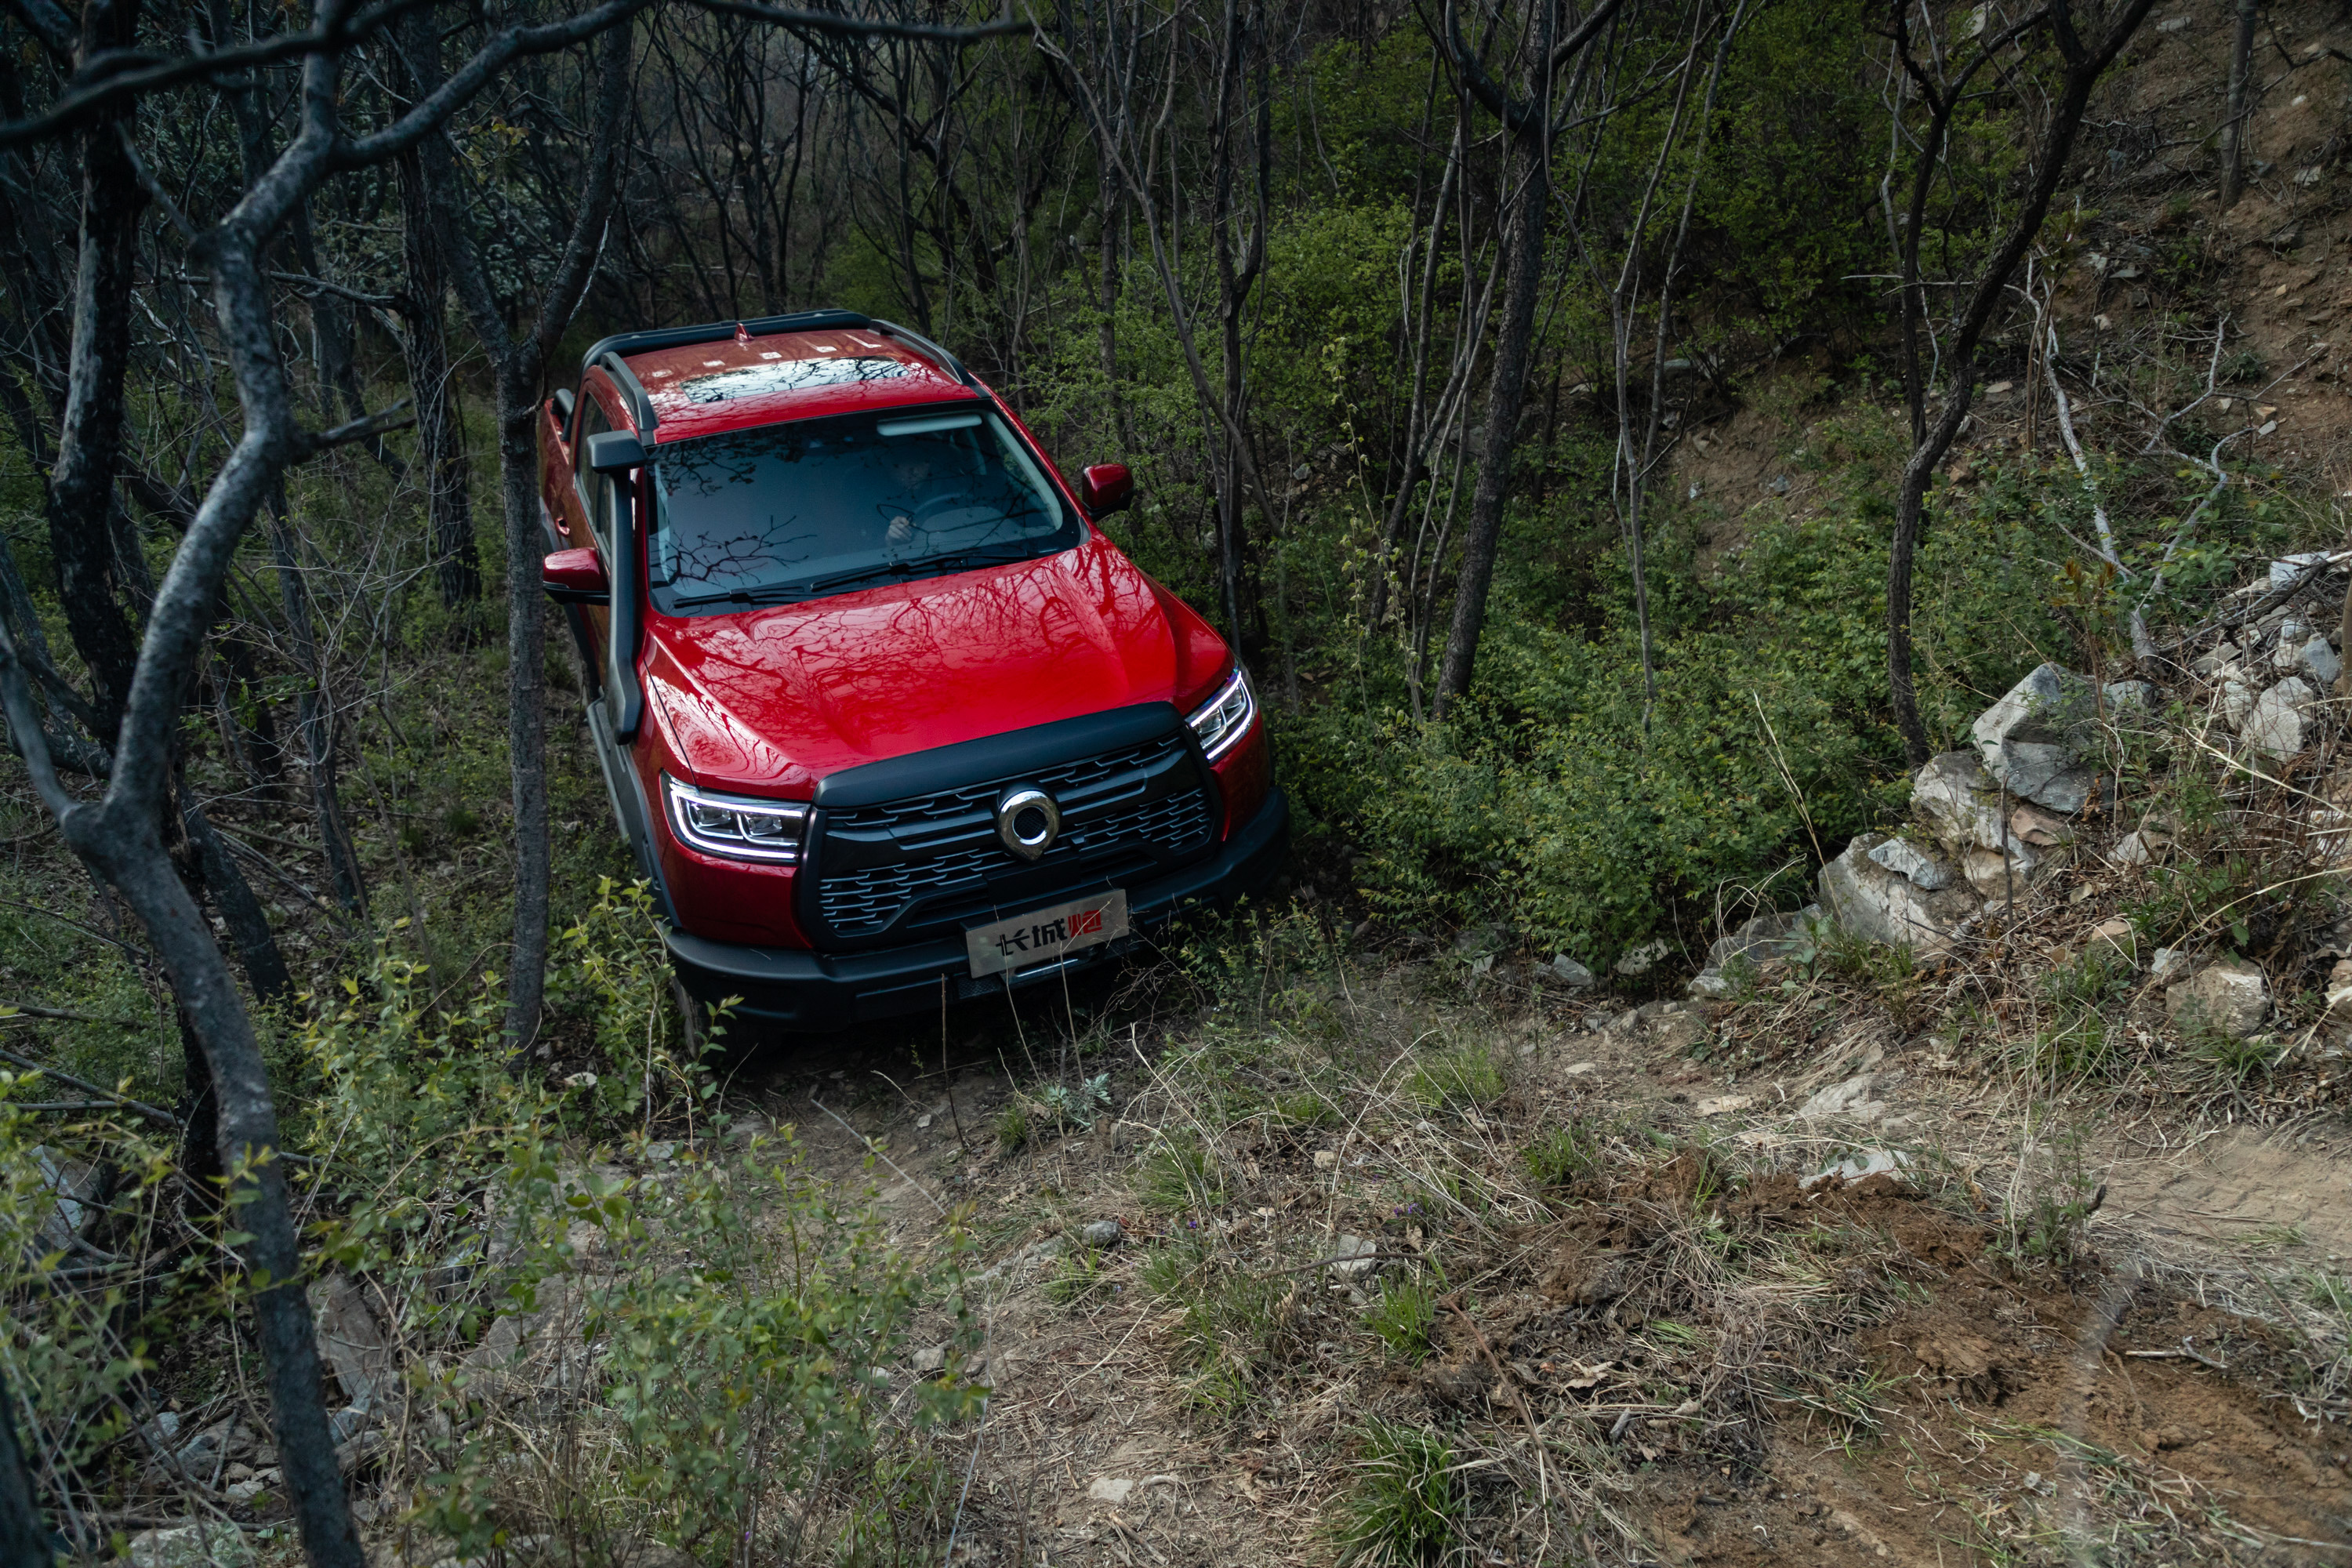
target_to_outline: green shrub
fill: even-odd
[[[1599,1173],[1605,1155],[1605,1142],[1601,1131],[1584,1121],[1572,1120],[1544,1133],[1522,1150],[1522,1161],[1533,1180],[1545,1188],[1563,1188]]]
[[[1433,1352],[1432,1336],[1436,1319],[1435,1294],[1420,1280],[1385,1279],[1379,1297],[1365,1318],[1366,1324],[1399,1359],[1416,1365]]]
[[[1500,1100],[1507,1089],[1500,1063],[1493,1052],[1480,1046],[1462,1046],[1433,1054],[1418,1061],[1405,1082],[1405,1096],[1429,1110],[1451,1109],[1459,1111],[1481,1110]]]
[[[1354,1484],[1334,1507],[1333,1528],[1340,1564],[1368,1568],[1414,1568],[1444,1561],[1463,1542],[1468,1498],[1451,1448],[1433,1432],[1376,1418],[1361,1428]]]

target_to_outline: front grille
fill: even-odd
[[[1186,734],[1180,731],[1145,743],[869,806],[820,813],[805,880],[814,887],[812,935],[821,943],[937,934],[1008,901],[1029,904],[1181,863],[1206,849],[1213,828],[1213,796]],[[996,836],[993,807],[1003,788],[1015,783],[1038,785],[1055,795],[1062,815],[1061,831],[1046,854],[1032,863],[1007,851]]]

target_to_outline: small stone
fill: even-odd
[[[2153,709],[2157,691],[2151,683],[2144,680],[2126,680],[2109,683],[2103,689],[2111,710],[2138,709],[2143,710]]]
[[[1899,1151],[1877,1149],[1853,1155],[1801,1180],[1801,1189],[1810,1190],[1832,1180],[1849,1184],[1859,1182],[1874,1175],[1901,1173],[1908,1168],[1910,1160]]]
[[[237,1528],[225,1523],[192,1522],[184,1525],[143,1531],[131,1538],[127,1559],[133,1568],[237,1568],[255,1562],[255,1554]]]
[[[1875,1075],[1865,1073],[1817,1090],[1800,1106],[1798,1115],[1805,1120],[1822,1120],[1832,1116],[1859,1114],[1867,1116],[1866,1107],[1875,1104],[1881,1113],[1885,1110],[1884,1101],[1873,1101],[1871,1095],[1878,1081]]]
[[[2330,1025],[2340,1026],[2352,1024],[2352,958],[2339,961],[2333,966],[2326,983],[2325,998],[2327,1009],[2326,1019]]]
[[[1087,1224],[1081,1233],[1081,1238],[1087,1247],[1099,1250],[1118,1246],[1124,1238],[1125,1233],[1119,1222],[1114,1218],[1107,1218]]]
[[[1561,1069],[1562,1077],[1597,1076],[1599,1069],[1598,1062],[1587,1060],[1572,1064]]]
[[[2166,1002],[2168,1015],[2179,1027],[2211,1027],[2241,1039],[2252,1035],[2266,1018],[2270,1005],[2266,978],[2258,967],[2242,959],[2221,960],[2168,987]]]
[[[1100,1501],[1114,1506],[1124,1504],[1134,1489],[1136,1482],[1129,1478],[1104,1476],[1094,1479],[1088,1487],[1087,1495],[1091,1500]]]
[[[917,1350],[911,1358],[912,1369],[919,1373],[930,1373],[939,1372],[944,1367],[947,1351],[946,1344],[942,1344]]]
[[[2298,649],[2298,662],[2302,672],[2321,690],[2331,689],[2342,675],[2342,660],[2324,635],[2314,633]]]
[[[1632,949],[1620,957],[1612,967],[1615,973],[1629,977],[1637,977],[1646,973],[1672,952],[1671,944],[1664,939],[1657,939]]]
[[[2020,805],[2011,814],[2009,825],[2014,837],[2025,845],[2037,848],[2057,847],[2072,843],[2075,833],[2065,819],[2031,803]]]
[[[2135,866],[2147,864],[2153,856],[2147,836],[2142,831],[2135,830],[2117,842],[2108,857],[2115,864],[2126,866]]]
[[[584,1070],[569,1075],[562,1080],[565,1087],[575,1089],[588,1089],[595,1088],[600,1080],[595,1073]]]
[[[648,1162],[656,1163],[667,1163],[676,1156],[677,1142],[667,1141],[648,1142],[645,1149],[645,1157]]]
[[[2318,700],[2318,694],[2301,678],[2289,678],[2262,693],[2241,727],[2242,736],[2250,745],[2277,761],[2296,755],[2305,744],[2306,718]]]
[[[1558,953],[1549,964],[1550,973],[1557,981],[1571,989],[1584,989],[1591,987],[1595,983],[1595,977],[1589,968],[1566,953]]]
[[[1696,976],[1685,988],[1691,997],[1705,999],[1717,999],[1727,995],[1732,989],[1731,983],[1718,971],[1707,970]]]
[[[2160,984],[2167,984],[2186,976],[2189,969],[2189,954],[2183,949],[2159,947],[2152,952],[2149,967],[2150,978]]]
[[[2326,552],[2302,552],[2288,555],[2273,561],[2269,564],[2268,584],[2272,589],[2284,588],[2291,585],[2311,567],[2324,565],[2328,558]],[[2258,411],[2265,414],[2275,410],[2265,408]]]
[[[2235,664],[2240,657],[2241,651],[2234,643],[2223,642],[2212,650],[2192,661],[2191,669],[2201,677],[2210,678],[2224,668]]]
[[[1926,853],[1905,839],[1890,837],[1869,851],[1869,859],[1910,881],[1914,886],[1928,891],[1937,891],[1952,886],[1958,877],[1954,868],[1939,858]]]
[[[2232,668],[2221,671],[2219,694],[2221,712],[2225,722],[2232,729],[2242,729],[2253,709],[2259,691],[2239,668]]]
[[[1358,1279],[1372,1274],[1380,1268],[1378,1241],[1370,1238],[1344,1234],[1339,1236],[1332,1250],[1333,1259],[1328,1269],[1335,1279],[1344,1281]]]
[[[1694,1106],[1695,1112],[1703,1117],[1711,1117],[1744,1110],[1755,1103],[1756,1096],[1745,1094],[1730,1094],[1699,1100]]]
[[[1313,1157],[1314,1167],[1318,1171],[1327,1172],[1336,1170],[1339,1163],[1339,1154],[1335,1151],[1327,1149],[1315,1151]]]

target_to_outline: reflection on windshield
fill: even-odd
[[[685,440],[658,447],[653,466],[656,508],[648,557],[656,606],[663,612],[803,597],[856,584],[936,574],[992,561],[1027,558],[1080,543],[1081,530],[1032,457],[997,414],[965,403],[807,420]]]

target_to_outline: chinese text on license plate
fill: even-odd
[[[1123,889],[1113,889],[968,930],[966,934],[971,973],[975,977],[1004,972],[1024,970],[1129,933],[1127,896]]]

